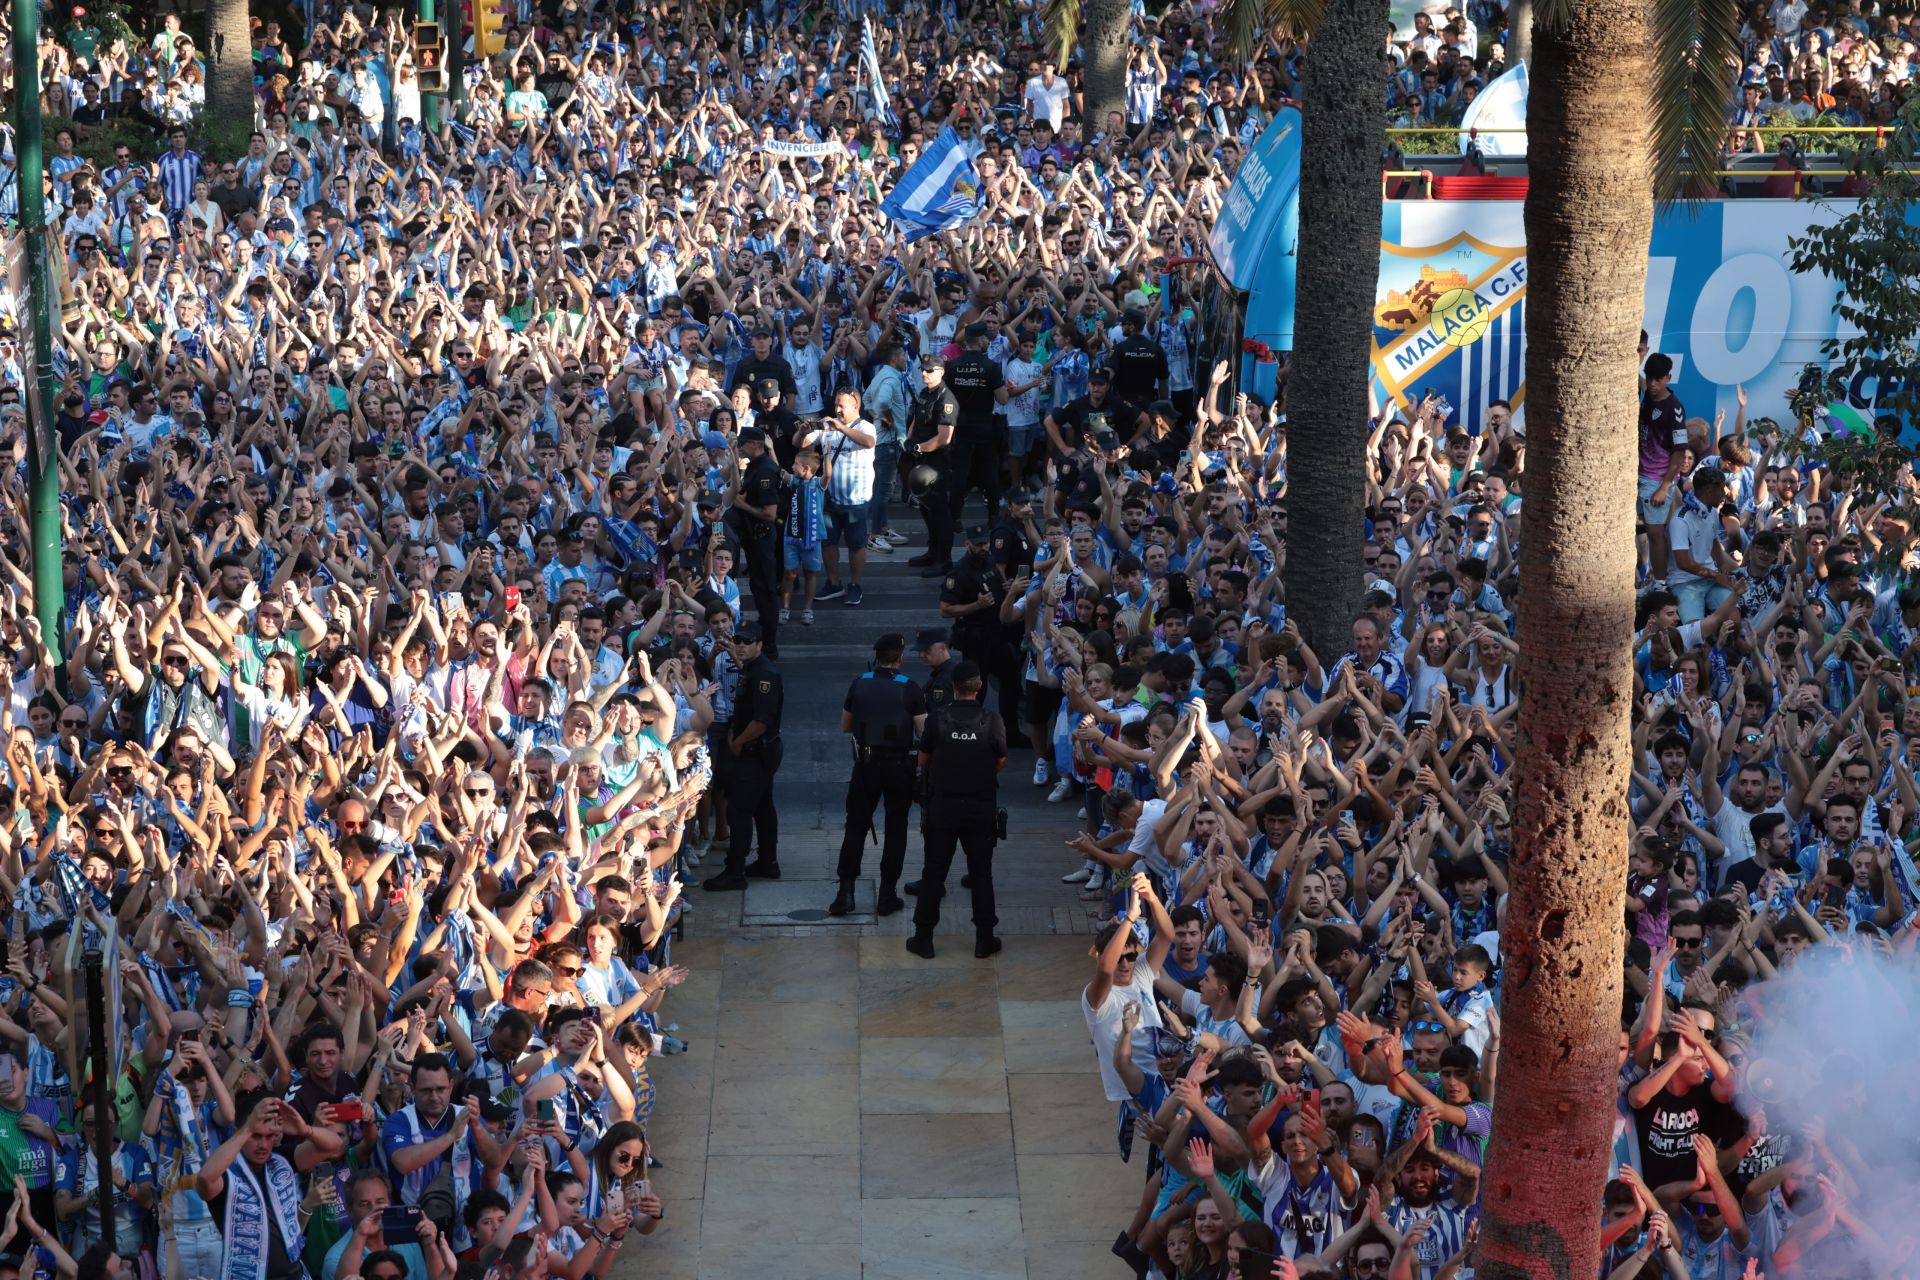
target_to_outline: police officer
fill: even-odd
[[[934,957],[933,939],[946,877],[957,845],[964,850],[971,887],[977,958],[988,958],[1003,947],[993,931],[997,923],[992,882],[992,855],[997,833],[997,776],[1008,760],[1005,723],[984,705],[982,673],[973,662],[961,662],[954,672],[955,703],[940,714],[929,718],[918,759],[926,774],[928,820],[924,842],[924,870],[914,916],[915,931],[905,944],[910,952],[928,960]]]
[[[740,669],[733,708],[732,735],[725,746],[735,759],[729,803],[730,838],[723,873],[704,881],[706,891],[744,890],[748,878],[780,879],[777,857],[778,823],[773,794],[774,780],[782,759],[781,725],[784,693],[782,675],[763,652],[762,628],[750,621],[737,628],[731,642],[734,658]],[[747,865],[747,854],[758,834],[757,860]]]
[[[905,447],[911,463],[933,467],[941,479],[916,497],[928,530],[928,551],[907,561],[909,565],[923,568],[925,577],[944,577],[952,559],[954,521],[948,496],[947,455],[954,438],[960,405],[945,383],[946,361],[938,352],[922,356],[920,371],[925,385],[909,409]]]
[[[1034,511],[1035,497],[1030,490],[1020,487],[1006,494],[1007,511],[990,532],[989,554],[994,565],[1009,582],[1031,570],[1041,534]]]
[[[767,378],[774,378],[783,399],[789,399],[798,393],[791,364],[773,349],[777,336],[771,327],[762,325],[751,334],[751,355],[736,366],[728,385],[729,392],[743,385],[754,387]]]
[[[750,589],[767,656],[778,657],[777,632],[778,595],[782,569],[781,511],[782,475],[769,453],[766,433],[757,426],[743,429],[738,436],[739,449],[749,461],[733,501],[732,520],[744,552]]]
[[[1147,317],[1139,309],[1128,309],[1122,316],[1122,340],[1114,346],[1109,359],[1113,372],[1113,390],[1124,400],[1138,405],[1164,396],[1169,375],[1168,361],[1161,345],[1143,335]]]
[[[754,426],[764,432],[778,466],[790,472],[800,447],[801,427],[800,419],[786,405],[781,383],[777,379],[769,377],[754,383]]]
[[[899,634],[887,634],[875,641],[873,667],[851,683],[843,707],[840,730],[853,738],[854,767],[847,794],[847,816],[838,866],[839,889],[828,914],[841,917],[854,910],[854,882],[860,875],[864,843],[872,826],[876,804],[885,801],[886,821],[876,913],[885,917],[905,906],[897,892],[905,856],[909,813],[912,807],[915,772],[914,748],[926,724],[926,702],[922,690],[900,670],[906,642]]]
[[[1002,484],[1002,461],[1007,451],[1001,437],[1005,422],[997,410],[1011,395],[1000,364],[984,353],[990,333],[989,325],[977,322],[964,329],[963,352],[947,370],[947,381],[960,408],[946,471],[952,519],[958,524],[967,492],[977,486],[986,497],[988,522],[997,520]]]
[[[943,628],[925,628],[917,632],[916,645],[923,663],[929,670],[922,688],[927,712],[931,714],[941,711],[951,704],[953,695],[952,671],[959,664],[950,647],[949,632]]]
[[[990,556],[991,535],[985,525],[974,525],[966,531],[967,554],[955,564],[943,584],[940,599],[941,616],[952,623],[954,638],[966,659],[977,664],[984,675],[999,681],[1001,715],[1009,723],[1017,723],[1018,680],[1012,647],[1007,638],[1007,628],[1001,618],[1001,608],[1008,591],[1007,581]]]
[[[950,646],[949,632],[943,628],[925,628],[917,632],[916,645],[928,673],[922,686],[927,714],[931,717],[952,706],[954,698],[953,674],[961,662]],[[904,885],[904,892],[910,896],[917,896],[922,882],[917,880]],[[921,812],[923,839],[927,829],[928,811],[923,804]],[[970,881],[963,875],[962,887],[970,887]]]

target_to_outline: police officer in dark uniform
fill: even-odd
[[[782,471],[790,471],[799,450],[799,441],[802,434],[800,418],[785,405],[781,384],[774,378],[765,378],[754,384],[754,426],[765,432],[774,457]]]
[[[1008,589],[1007,581],[990,556],[991,535],[985,525],[971,526],[966,533],[967,554],[955,564],[944,582],[940,597],[941,616],[952,623],[954,639],[966,659],[977,664],[985,676],[999,681],[1001,716],[1008,723],[1018,723],[1017,710],[1019,683],[1014,655],[1000,611]]]
[[[985,323],[973,323],[964,330],[963,352],[949,367],[946,379],[960,407],[947,473],[952,518],[959,523],[966,494],[971,488],[979,488],[986,498],[988,522],[997,520],[1002,486],[1002,467],[1006,452],[1004,419],[996,411],[1011,395],[1000,364],[984,353],[990,331]]]
[[[923,577],[944,577],[951,562],[955,519],[950,506],[947,462],[959,415],[959,403],[945,383],[946,361],[937,353],[922,356],[921,369],[925,385],[909,409],[905,446],[911,465],[931,467],[940,475],[937,483],[916,496],[928,530],[928,551],[907,561],[909,565],[924,568]]]
[[[729,800],[730,839],[723,872],[705,881],[703,888],[710,891],[744,890],[748,878],[780,879],[777,856],[778,822],[773,793],[774,781],[782,759],[781,726],[784,696],[782,675],[764,653],[761,627],[749,621],[736,630],[732,640],[733,656],[740,669],[735,695],[731,736],[725,746],[735,760]],[[758,836],[756,860],[748,866],[747,854]]]
[[[950,707],[954,699],[953,674],[961,662],[951,649],[949,632],[943,628],[925,628],[917,632],[916,643],[923,663],[929,671],[922,687],[927,714],[931,717]],[[919,894],[921,882],[916,880],[904,886],[904,892],[910,896]],[[927,828],[927,810],[923,804],[921,814],[923,839]],[[970,887],[964,876],[963,887]]]
[[[736,366],[728,386],[729,392],[743,385],[753,388],[766,379],[775,379],[783,397],[790,397],[798,393],[791,364],[773,350],[777,335],[771,327],[761,326],[751,336],[752,354]]]
[[[1035,497],[1031,491],[1023,487],[1011,491],[1006,495],[1007,511],[990,532],[989,550],[990,558],[1003,577],[1010,581],[1031,570],[1041,533],[1034,511]]]
[[[922,687],[927,714],[937,713],[951,704],[953,695],[952,672],[959,662],[951,651],[949,632],[943,628],[924,628],[917,633],[916,645],[923,663],[930,669]]]
[[[924,871],[914,916],[915,932],[906,942],[907,950],[928,960],[934,957],[933,939],[946,877],[957,845],[964,850],[971,886],[977,957],[988,958],[1003,947],[993,931],[997,923],[992,882],[992,856],[997,834],[997,778],[1007,759],[1007,736],[1004,721],[985,706],[981,672],[975,664],[963,661],[954,672],[955,702],[928,721],[918,759],[926,774],[927,821]]]
[[[738,435],[739,450],[749,461],[733,503],[732,520],[744,552],[750,592],[768,657],[778,657],[777,633],[778,595],[782,571],[781,502],[783,483],[780,469],[769,454],[766,433],[757,426],[744,429]]]
[[[837,871],[840,886],[828,914],[842,917],[854,909],[854,882],[860,876],[863,847],[872,827],[876,804],[885,801],[886,821],[876,913],[888,916],[905,906],[897,892],[905,856],[909,814],[912,807],[916,744],[925,727],[926,703],[921,689],[900,670],[906,641],[898,634],[887,634],[875,641],[873,668],[852,682],[842,709],[841,731],[852,736],[854,765],[847,795],[847,816]]]
[[[1163,397],[1169,376],[1168,362],[1162,346],[1143,335],[1147,317],[1139,309],[1128,309],[1122,316],[1122,339],[1112,350],[1109,360],[1113,373],[1113,389],[1121,398],[1134,404],[1143,404]]]

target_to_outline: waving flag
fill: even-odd
[[[877,117],[888,133],[898,132],[898,124],[891,110],[888,92],[869,16],[863,14],[860,54],[862,68],[868,81]]]
[[[1530,84],[1525,63],[1518,63],[1510,70],[1490,82],[1467,108],[1461,120],[1458,146],[1462,153],[1476,143],[1482,154],[1492,156],[1521,156],[1527,153],[1527,119]]]
[[[979,180],[969,145],[950,126],[943,129],[882,202],[881,209],[911,242],[959,225],[977,214]]]

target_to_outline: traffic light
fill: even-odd
[[[481,57],[491,57],[504,52],[507,43],[504,31],[507,21],[506,11],[512,0],[473,0],[471,8],[474,51]]]
[[[418,88],[422,93],[444,93],[446,88],[443,62],[444,52],[440,25],[436,22],[414,22],[413,58]]]

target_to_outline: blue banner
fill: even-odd
[[[1821,343],[1840,334],[1835,307],[1839,287],[1827,276],[1792,272],[1789,239],[1845,216],[1857,203],[1740,198],[1659,211],[1652,235],[1644,314],[1650,349],[1672,355],[1676,366],[1674,388],[1690,416],[1711,420],[1723,409],[1732,423],[1736,386],[1745,386],[1749,416],[1790,420],[1787,397],[1807,363],[1822,363]],[[1507,400],[1523,416],[1527,263],[1522,202],[1410,200],[1386,203],[1371,358],[1379,401],[1409,407],[1430,389],[1451,405],[1450,419],[1478,431],[1493,400]],[[1293,260],[1269,241],[1259,259],[1259,277],[1248,292],[1243,345],[1250,350],[1289,351],[1293,343]],[[1242,383],[1252,394],[1271,395],[1277,365],[1249,355],[1242,362]],[[1877,388],[1863,384],[1849,388],[1849,400],[1870,410]]]

